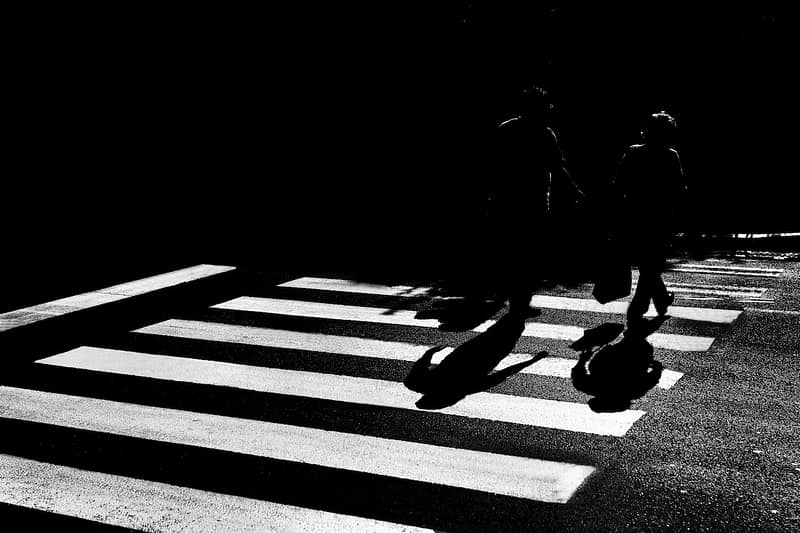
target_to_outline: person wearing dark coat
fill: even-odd
[[[551,193],[556,187],[569,189],[577,198],[584,195],[566,169],[564,158],[555,133],[548,123],[548,114],[552,107],[547,92],[536,86],[524,91],[519,114],[501,122],[496,131],[493,154],[495,169],[489,187],[489,204],[490,222],[494,225],[496,245],[499,249],[497,255],[507,268],[500,275],[506,288],[510,312],[535,316],[538,311],[528,306],[536,285],[553,261],[557,239],[552,222],[553,202],[566,196],[561,194],[555,199]]]
[[[676,120],[664,111],[650,115],[646,120],[642,132],[644,143],[631,145],[626,151],[619,166],[616,183],[622,202],[622,223],[626,246],[629,251],[631,262],[639,266],[639,277],[636,290],[627,310],[628,325],[635,326],[641,322],[652,301],[658,316],[664,316],[675,300],[674,293],[668,292],[661,276],[666,266],[667,249],[672,236],[677,209],[685,195],[686,187],[679,153],[670,146],[676,130]]]

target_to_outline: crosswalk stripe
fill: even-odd
[[[231,387],[253,391],[408,410],[417,410],[414,404],[421,396],[398,382],[330,374],[252,366],[229,363],[91,347],[81,347],[38,361],[42,364],[150,378]],[[468,396],[452,406],[438,410],[442,414],[505,422],[577,432],[616,436],[622,436],[645,412],[636,410],[605,414],[595,413],[585,404],[481,392]]]
[[[779,238],[796,237],[800,236],[800,232],[785,232],[783,233],[750,233],[752,234],[743,233],[735,234],[735,237],[739,239],[750,239],[773,238]]]
[[[201,264],[153,276],[55,300],[0,314],[0,332],[46,320],[55,316],[59,316],[116,302],[132,297],[172,287],[235,270],[237,267],[221,265]]]
[[[565,503],[594,470],[591,466],[512,456],[302,427],[82,397],[0,386],[0,417],[131,437],[225,451],[281,460],[475,490],[546,502]]]
[[[726,285],[698,284],[666,282],[667,290],[677,293],[699,294],[701,295],[705,294],[721,296],[740,297],[760,297],[766,292],[767,288],[759,287],[743,287]],[[634,280],[631,285],[635,288],[638,280]],[[674,308],[670,306],[670,311]]]
[[[414,286],[398,285],[390,286],[378,284],[366,283],[343,279],[314,277],[302,277],[297,279],[285,282],[278,285],[278,287],[321,290],[330,291],[405,297],[417,297],[430,295],[433,289],[432,287],[424,286]]]
[[[754,258],[758,259],[777,260],[796,260],[800,259],[800,253],[794,252],[773,252],[754,250],[745,250],[740,252],[736,252],[734,256],[738,259],[750,259]]]
[[[410,526],[224,494],[42,462],[29,459],[0,454],[0,502],[32,509],[143,531],[163,530],[166,523],[172,531],[262,531],[266,526],[272,531],[300,531],[320,533],[330,531],[424,532],[431,530]]]
[[[211,306],[218,309],[276,314],[302,317],[341,320],[433,328],[439,328],[440,322],[435,319],[415,319],[416,312],[407,310],[393,310],[384,308],[353,306],[293,300],[244,296]],[[713,337],[690,336],[675,334],[655,333],[647,337],[648,341],[656,348],[684,351],[707,351],[714,341]],[[575,341],[584,335],[584,329],[576,326],[527,322],[522,336]],[[484,331],[494,324],[495,320],[488,320],[472,331]]]
[[[751,272],[736,272],[728,270],[722,270],[714,268],[703,269],[697,268],[686,268],[676,267],[667,269],[668,271],[675,272],[680,272],[698,274],[715,275],[738,276],[753,277],[776,278],[780,277],[781,273]]]
[[[727,270],[735,272],[751,272],[774,273],[783,273],[786,269],[778,268],[749,267],[733,265],[720,265],[718,264],[708,265],[697,263],[681,263],[676,266],[683,268],[687,268],[703,270],[710,268],[717,270]]]
[[[393,341],[387,341],[357,337],[352,337],[248,326],[177,319],[172,319],[138,329],[135,332],[149,334],[211,341],[236,343],[283,349],[292,349],[333,354],[396,360],[415,361],[432,346]],[[572,369],[578,360],[556,357],[548,357],[522,369],[519,373],[566,378],[570,378]],[[682,377],[682,373],[664,369],[658,387],[668,390]],[[502,360],[495,369],[499,370],[529,360],[531,356],[527,354],[514,353]],[[438,364],[454,350],[451,346],[436,353],[432,360],[432,364]]]
[[[678,272],[694,274],[711,275],[737,276],[746,277],[779,278],[786,270],[781,269],[754,267],[747,267],[731,265],[688,263],[681,263],[667,268],[667,271],[674,272]]]
[[[766,309],[748,307],[744,309],[749,312],[763,313],[772,314],[784,315],[789,316],[800,316],[800,311],[792,310]]]
[[[332,279],[312,277],[305,277],[280,284],[279,287],[321,290],[328,291],[391,296],[417,296],[429,294],[431,289],[426,287],[388,286],[361,283],[342,279]],[[531,300],[531,305],[538,307],[565,310],[615,314],[625,314],[628,303],[623,301],[612,302],[605,304],[601,304],[594,299],[572,298],[543,295],[534,295]],[[732,323],[742,311],[732,310],[690,307],[673,306],[668,309],[671,317],[718,323]],[[656,309],[651,305],[647,315],[656,316]]]

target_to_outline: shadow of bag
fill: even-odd
[[[596,301],[603,304],[626,297],[631,294],[632,284],[630,263],[616,240],[612,239],[606,242],[606,246],[602,247],[602,260],[597,266],[594,286],[592,294]]]

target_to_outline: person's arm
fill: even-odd
[[[683,168],[680,157],[677,151],[673,149],[671,150],[674,155],[674,159],[675,173],[676,179],[678,186],[678,190],[681,197],[685,197],[688,192],[688,185]]]
[[[673,155],[673,169],[674,191],[672,216],[677,220],[684,219],[690,213],[689,202],[689,188],[687,183],[679,154],[676,150],[672,149],[670,151]]]
[[[586,195],[574,179],[568,169],[555,132],[551,129],[547,127],[547,144],[549,147],[549,153],[547,158],[548,168],[550,175],[550,187],[548,201],[548,205],[553,206],[553,201],[563,206],[572,206],[578,204],[584,200]]]
[[[624,153],[618,165],[614,176],[612,182],[615,194],[620,200],[624,202],[628,196],[627,192],[630,179],[630,172],[631,148],[628,148]]]

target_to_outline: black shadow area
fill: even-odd
[[[524,329],[525,314],[506,314],[485,332],[468,341],[457,348],[435,367],[431,366],[432,357],[437,352],[442,350],[445,346],[438,346],[430,349],[417,361],[404,382],[408,389],[424,394],[415,404],[419,409],[439,409],[453,405],[468,395],[489,389],[497,385],[510,376],[542,358],[547,356],[547,352],[540,352],[529,360],[512,365],[502,370],[493,372],[498,363],[513,350]]]
[[[589,340],[581,339],[572,345],[583,349],[578,361],[571,371],[571,378],[574,386],[577,390],[593,396],[588,403],[591,409],[596,412],[619,412],[629,409],[633,401],[643,396],[658,383],[663,371],[663,365],[654,359],[653,346],[647,341],[647,337],[658,329],[667,317],[659,317],[628,329],[621,341],[611,344],[616,336],[596,350],[592,348],[599,346],[603,331],[597,328],[589,335]],[[620,329],[609,327],[614,324],[604,324],[606,332]]]

